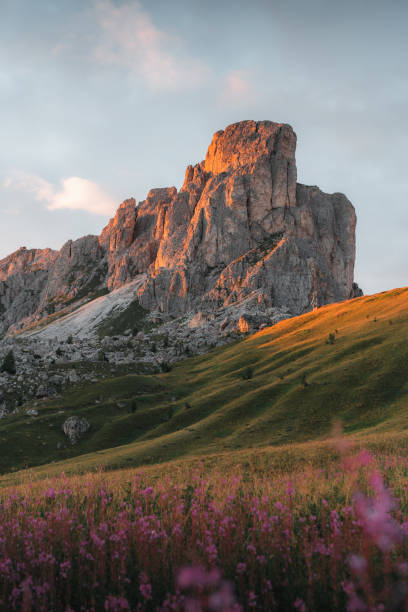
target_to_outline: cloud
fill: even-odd
[[[152,22],[149,16],[137,1],[116,6],[111,0],[95,0],[94,5],[95,18],[99,29],[97,36],[97,42],[93,50],[94,57],[102,64],[123,67],[143,77],[153,89],[160,90],[185,89],[193,88],[204,84],[209,80],[210,70],[205,63],[188,55],[180,40],[157,28]]]
[[[86,211],[93,214],[109,216],[114,212],[117,206],[114,200],[95,183],[89,180],[78,177],[69,177],[61,180],[62,189],[58,190],[50,183],[40,177],[32,174],[20,173],[16,173],[6,178],[3,184],[5,188],[26,192],[33,195],[36,200],[45,203],[48,210],[69,209]]]
[[[257,94],[255,87],[250,81],[250,78],[246,71],[242,70],[231,71],[226,77],[223,87],[220,94],[220,101],[222,105],[247,106],[251,104],[256,100]]]

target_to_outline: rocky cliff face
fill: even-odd
[[[343,194],[324,194],[317,188],[297,184],[295,155],[296,135],[289,125],[270,122],[244,121],[230,126],[214,135],[204,161],[187,168],[184,183],[179,192],[173,187],[150,190],[146,199],[137,205],[133,198],[124,201],[100,237],[90,236],[67,242],[59,252],[21,249],[0,262],[0,328],[13,330],[45,317],[52,317],[94,297],[102,288],[115,289],[144,274],[143,281],[138,286],[138,299],[144,308],[176,316],[186,313],[213,313],[246,303],[246,313],[281,309],[297,315],[312,307],[352,297],[356,222],[354,208]]]

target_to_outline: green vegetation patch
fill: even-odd
[[[141,306],[138,300],[133,300],[126,309],[117,314],[113,314],[101,323],[98,328],[98,333],[99,337],[119,335],[130,329],[134,333],[148,328],[148,324],[146,318],[148,311]]]
[[[346,434],[365,439],[373,435],[408,435],[408,289],[327,306],[302,316],[287,320],[245,339],[174,365],[169,372],[153,375],[111,373],[108,379],[68,390],[60,397],[39,402],[39,416],[32,419],[19,414],[0,421],[0,433],[3,452],[0,456],[0,471],[59,460],[60,465],[83,471],[102,465],[109,468],[127,465],[138,466],[191,457],[297,444],[310,444],[330,438],[334,422],[341,421]],[[92,428],[76,446],[57,450],[57,443],[67,443],[61,429],[63,419],[73,414],[86,416]],[[139,314],[142,325],[144,312],[133,302],[117,323],[116,319],[110,324],[122,330],[132,328]],[[335,341],[327,342],[331,333]],[[101,362],[100,368],[111,367]]]

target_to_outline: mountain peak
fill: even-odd
[[[252,166],[263,157],[270,158],[278,153],[288,161],[295,165],[296,136],[290,125],[265,121],[257,121],[248,120],[232,124],[215,133],[206,155],[204,165],[204,170],[215,175],[224,172],[228,172],[241,167]]]
[[[26,253],[18,256],[19,265],[0,262],[0,331],[14,325],[21,326],[45,316],[51,305],[62,312],[76,301],[89,299],[102,289],[112,290],[137,279],[137,298],[146,310],[163,312],[170,316],[228,311],[229,315],[247,309],[253,320],[267,322],[277,309],[297,315],[315,306],[346,299],[352,295],[355,248],[355,214],[352,204],[341,194],[327,195],[318,189],[296,184],[296,136],[290,125],[268,121],[241,121],[215,133],[203,162],[187,167],[183,188],[178,193],[175,187],[153,188],[137,206],[133,197],[124,201],[99,237],[88,237],[70,243],[58,252],[45,256]],[[22,290],[29,286],[31,292],[21,300]],[[40,266],[29,264],[36,257],[40,258]]]

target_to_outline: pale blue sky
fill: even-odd
[[[242,119],[268,119],[292,124],[298,136],[298,181],[317,185],[329,192],[340,191],[346,194],[356,207],[358,217],[356,279],[367,293],[407,284],[408,235],[406,158],[408,78],[407,5],[405,1],[255,0],[179,0],[124,1],[113,0],[0,0],[0,258],[20,246],[60,248],[67,239],[100,231],[117,204],[130,195],[142,201],[149,188],[182,183],[186,165],[202,160],[213,132]]]

